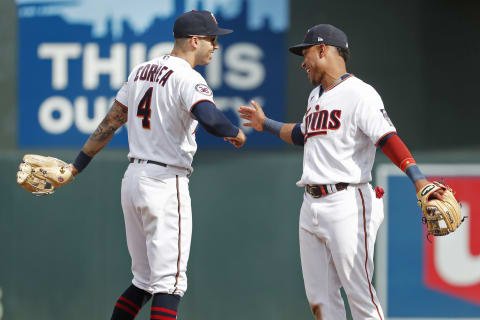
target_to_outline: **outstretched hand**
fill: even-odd
[[[224,140],[229,142],[234,146],[237,148],[239,148],[243,146],[246,141],[246,136],[242,130],[240,128],[239,131],[236,137],[225,137]]]
[[[249,101],[253,107],[247,106],[241,106],[238,111],[240,114],[240,118],[250,121],[243,124],[242,126],[251,127],[257,131],[263,131],[263,124],[266,118],[266,117],[261,106],[257,104],[254,100]]]

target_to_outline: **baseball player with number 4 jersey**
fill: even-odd
[[[219,48],[217,36],[232,33],[232,30],[219,28],[215,17],[209,11],[192,11],[180,15],[176,20],[173,29],[175,40],[171,54],[162,56],[136,66],[119,92],[110,111],[86,143],[71,167],[72,172],[76,175],[84,169],[96,153],[104,148],[116,130],[128,121],[129,164],[122,181],[121,200],[125,221],[127,243],[132,262],[133,282],[119,298],[115,305],[111,320],[133,320],[144,304],[152,298],[151,319],[176,319],[180,299],[188,288],[186,274],[192,230],[192,214],[188,183],[193,170],[192,161],[197,148],[195,134],[198,122],[210,133],[231,143],[239,149],[245,142],[246,138],[242,130],[234,126],[214,104],[213,94],[202,76],[193,67],[210,63],[214,51]]]
[[[316,319],[331,320],[347,319],[340,291],[341,286],[345,290],[354,320],[385,319],[374,288],[371,283],[374,269],[373,254],[377,231],[383,219],[383,203],[381,199],[384,191],[379,188],[373,189],[370,183],[376,148],[381,147],[388,157],[411,178],[417,191],[429,183],[421,173],[409,151],[400,139],[384,108],[382,100],[374,88],[346,71],[346,62],[350,55],[346,33],[331,25],[321,24],[308,30],[302,43],[289,48],[292,53],[303,56],[302,68],[307,72],[309,80],[315,87],[310,94],[302,123],[283,123],[267,118],[259,105],[252,100],[252,107],[242,106],[239,110],[241,117],[249,121],[244,124],[258,131],[264,130],[278,136],[286,142],[304,147],[303,174],[297,185],[305,190],[299,221],[299,238],[302,268],[306,293],[312,312]],[[434,197],[441,197],[442,193],[438,192]]]

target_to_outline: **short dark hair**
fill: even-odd
[[[344,49],[346,48],[341,48],[337,47],[337,50],[340,56],[344,59],[344,60],[346,64],[350,57],[350,52],[348,48]]]

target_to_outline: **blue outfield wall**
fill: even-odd
[[[480,227],[480,202],[477,191],[480,186],[480,165],[476,163],[456,163],[446,162],[433,164],[423,163],[420,167],[430,181],[441,181],[451,187],[462,206],[462,216],[468,216],[454,233],[443,237],[427,237],[426,227],[421,223],[422,213],[416,202],[415,190],[409,178],[392,164],[377,166],[375,181],[385,189],[385,219],[377,239],[376,264],[376,288],[387,318],[392,320],[449,319],[480,319],[480,235],[474,231]]]
[[[176,17],[185,11],[207,9],[213,12],[220,26],[234,30],[233,34],[219,37],[219,47],[208,66],[197,68],[212,89],[217,107],[236,125],[244,123],[236,110],[242,105],[248,105],[250,100],[254,99],[263,106],[270,116],[279,120],[285,120],[286,82],[285,70],[286,60],[286,34],[288,26],[289,0],[263,1],[242,0],[226,1],[199,1],[195,2],[184,0],[164,1],[160,7],[155,0],[139,0],[133,5],[126,2],[119,6],[118,2],[110,0],[106,1],[82,0],[72,3],[56,0],[46,2],[40,1],[16,0],[18,17],[18,136],[17,143],[19,147],[80,147],[94,130],[109,109],[114,98],[135,65],[170,52],[173,47],[173,25]],[[251,139],[250,145],[268,147],[281,145],[280,141],[271,136],[261,134],[246,127],[246,133]],[[200,131],[198,135],[200,145],[226,149],[222,141]],[[127,133],[122,128],[110,144],[115,146],[127,147]]]

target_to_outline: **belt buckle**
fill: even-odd
[[[306,191],[314,198],[321,198],[323,196],[321,190],[322,189],[318,186],[311,185],[307,185]],[[317,190],[319,190],[319,192],[314,192]]]
[[[338,192],[346,189],[349,184],[347,183],[338,183],[334,185],[331,186],[335,186],[335,190],[329,191],[329,188],[325,185],[307,185],[306,188],[306,192],[310,194],[313,198],[320,198],[332,193]]]

